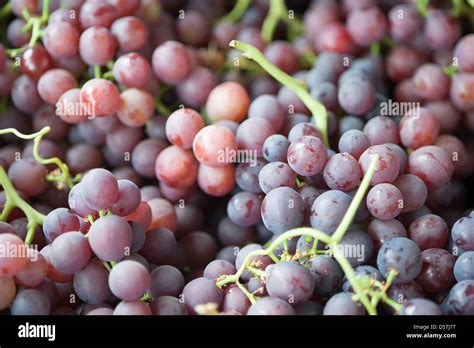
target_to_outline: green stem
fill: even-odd
[[[112,269],[109,264],[105,261],[102,262],[102,263],[105,268],[110,272]]]
[[[430,0],[416,0],[416,4],[418,9],[418,11],[423,17],[427,17],[428,16],[428,12],[427,8],[429,1]]]
[[[101,68],[99,65],[95,65],[94,68],[94,77],[100,79],[102,77]]]
[[[245,12],[251,3],[251,0],[237,0],[237,1],[233,9],[225,16],[220,19],[220,22],[228,21],[234,23],[238,21]]]
[[[255,47],[249,44],[235,40],[233,40],[229,45],[242,51],[246,57],[257,62],[263,69],[278,81],[287,87],[301,99],[311,112],[316,121],[316,126],[321,133],[323,137],[324,144],[329,148],[329,144],[327,128],[327,112],[323,104],[312,97],[300,82],[284,72],[268,61],[262,53]]]
[[[379,57],[381,48],[381,43],[379,42],[374,42],[370,47],[370,51],[371,55],[375,57]]]
[[[262,28],[261,35],[264,41],[271,42],[273,37],[274,32],[279,21],[281,17],[281,14],[285,12],[285,7],[284,0],[273,0],[268,2],[270,7],[269,11],[263,23]]]
[[[366,174],[363,179],[348,209],[341,222],[332,236],[332,240],[338,244],[346,232],[353,220],[361,203],[364,198],[370,184],[372,177],[375,172],[378,161],[378,155],[374,155],[368,169]]]
[[[39,146],[42,139],[51,129],[51,127],[47,126],[39,131],[30,135],[26,135],[13,128],[0,129],[0,135],[8,134],[11,133],[18,137],[22,139],[29,140],[34,139],[33,149],[33,153],[35,160],[44,165],[54,164],[58,167],[61,173],[59,177],[62,178],[58,180],[57,178],[53,179],[49,176],[49,181],[56,181],[63,182],[67,183],[71,189],[80,177],[79,175],[74,178],[71,177],[70,172],[68,166],[64,163],[57,157],[46,159],[42,157],[39,153]]]
[[[9,0],[0,10],[0,19],[2,19],[8,17],[12,12],[12,8],[11,3]]]
[[[25,244],[30,245],[33,239],[35,234],[35,230],[37,225],[42,225],[44,221],[45,216],[37,211],[19,196],[8,177],[7,173],[6,173],[4,168],[0,166],[0,183],[2,186],[6,196],[6,202],[4,210],[1,215],[2,221],[6,221],[10,212],[12,208],[17,207],[21,209],[27,217],[28,221],[28,230],[27,235],[25,239]]]

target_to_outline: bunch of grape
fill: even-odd
[[[450,8],[432,5],[425,8],[403,1],[288,1],[272,0],[254,1],[238,16],[232,8],[242,1],[192,0],[10,0],[11,12],[1,10],[0,23],[6,26],[6,40],[0,46],[0,207],[0,250],[17,251],[0,255],[0,314],[25,315],[186,315],[190,314],[269,315],[372,315],[364,302],[353,297],[364,284],[389,285],[377,310],[383,314],[415,315],[474,314],[474,219],[472,193],[474,169],[474,37],[467,22],[474,12],[467,4],[456,18]],[[332,246],[301,233],[284,239],[288,231],[318,231],[333,239],[346,226],[337,245],[349,265],[341,265]],[[275,2],[298,14],[269,29],[265,19]],[[375,157],[378,161],[367,191],[351,216],[350,209]],[[52,129],[42,138],[13,135],[8,127],[25,134],[40,132],[46,125]],[[250,54],[238,42],[252,45],[263,53],[262,57]],[[352,271],[357,285],[346,275]]]

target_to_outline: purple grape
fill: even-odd
[[[214,280],[206,278],[201,277],[193,280],[191,282],[187,283],[183,290],[183,297],[184,303],[191,314],[197,314],[196,309],[197,305],[202,305],[210,303],[214,303],[219,307],[222,305],[223,297],[222,291],[216,287]]]
[[[296,173],[291,169],[289,165],[283,162],[273,162],[267,164],[260,170],[259,175],[259,184],[263,192],[267,194],[274,189],[280,187],[284,187],[295,188],[296,182]]]
[[[236,273],[236,270],[234,265],[230,262],[226,260],[221,259],[217,259],[208,264],[204,270],[203,275],[204,277],[216,280],[224,275],[231,275]]]
[[[474,251],[468,251],[459,256],[455,263],[454,268],[454,274],[456,281],[460,282],[464,280],[474,280]]]
[[[49,315],[51,310],[50,302],[47,296],[43,293],[38,290],[34,289],[26,289],[19,292],[16,297],[11,306],[10,311],[12,315]]]
[[[256,233],[254,227],[245,227],[234,224],[228,217],[224,217],[219,223],[217,229],[217,235],[218,239],[222,245],[227,246],[234,246],[241,247],[247,244],[247,243],[256,239]]]
[[[272,162],[287,162],[287,154],[290,143],[287,138],[280,134],[274,134],[266,139],[263,145],[263,156],[267,161]]]
[[[258,196],[252,193],[246,192],[239,192],[230,199],[227,206],[227,213],[231,221],[237,225],[245,227],[253,225],[259,222],[261,218],[261,201]]]
[[[405,283],[414,279],[420,273],[422,266],[422,261],[421,252],[417,245],[409,239],[402,237],[396,237],[389,240],[382,244],[377,257],[377,266],[381,273],[386,277],[391,269],[398,271],[398,273],[393,283],[398,284]]]
[[[363,306],[359,303],[352,300],[353,293],[343,292],[345,293],[339,293],[331,297],[324,307],[323,311],[323,315],[365,315],[365,311]]]
[[[426,299],[418,298],[413,298],[408,301],[403,307],[399,314],[400,315],[442,315],[441,309],[438,305],[431,301]]]
[[[300,226],[304,217],[304,203],[300,195],[293,189],[286,187],[279,187],[269,192],[263,200],[261,208],[262,219],[266,227],[275,234],[280,234],[286,231]]]
[[[255,303],[251,305],[246,315],[295,315],[296,313],[292,306],[286,302],[278,298],[272,297],[264,297]]]
[[[312,176],[320,173],[323,169],[327,159],[327,151],[320,139],[313,136],[303,136],[301,139],[294,142],[289,147],[287,156],[290,167],[298,174],[304,176]]]
[[[179,299],[171,296],[163,296],[153,300],[150,304],[150,308],[153,315],[187,315],[188,311],[185,305],[181,303]]]
[[[433,248],[424,250],[421,254],[423,263],[422,268],[415,281],[427,292],[438,292],[444,290],[449,289],[454,285],[455,281],[453,270],[455,262],[455,257],[449,252],[443,249]]]
[[[335,190],[331,190],[323,193],[316,198],[312,207],[310,219],[311,226],[327,234],[332,234],[336,229],[342,220],[352,200],[350,196],[342,191]]]
[[[53,242],[58,236],[66,232],[76,231],[80,231],[80,222],[78,216],[71,211],[65,208],[59,208],[50,212],[46,217],[43,224],[43,232],[45,236],[49,242]]]
[[[81,232],[67,232],[58,236],[51,245],[51,260],[54,267],[58,270],[64,273],[71,274],[75,273],[83,269],[89,262],[92,255],[91,248],[88,241]]]
[[[325,165],[323,175],[324,175],[324,179],[328,187],[335,190],[339,190],[345,192],[355,189],[359,184],[361,177],[361,170],[359,164],[356,159],[347,153],[339,153],[331,156]]]
[[[157,266],[150,274],[151,280],[151,286],[150,290],[153,297],[170,296],[178,297],[184,287],[185,283],[184,277],[180,271],[176,268],[169,265]]]
[[[390,220],[396,217],[401,213],[403,205],[403,198],[401,193],[396,186],[389,184],[377,184],[370,190],[367,196],[367,206],[371,214],[376,218],[382,220]]]
[[[383,220],[373,219],[370,223],[368,227],[367,233],[372,240],[374,247],[374,251],[378,252],[381,246],[387,241],[393,238],[400,237],[407,237],[407,233],[405,228],[402,223],[395,219],[389,220]]]
[[[223,309],[225,313],[227,311],[234,312],[245,315],[251,305],[250,301],[246,294],[237,286],[234,285],[229,287],[225,290],[223,302]]]
[[[315,276],[315,284],[314,291],[316,295],[327,297],[332,295],[338,292],[341,288],[344,275],[342,270],[338,264],[334,259],[329,256],[325,255],[318,255],[312,262],[311,266],[311,270]]]
[[[99,304],[107,300],[111,295],[111,293],[108,284],[108,279],[109,275],[108,272],[100,262],[96,261],[91,261],[84,269],[74,274],[74,278],[73,283],[75,292],[80,299],[90,304]]]
[[[110,289],[115,296],[126,301],[133,301],[138,299],[151,287],[151,277],[146,268],[140,263],[133,261],[122,261],[112,268],[112,270],[109,275],[109,280],[108,280]]]

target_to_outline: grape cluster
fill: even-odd
[[[474,36],[469,30],[474,11],[467,3],[451,12],[449,6],[415,4],[405,1],[331,1],[105,0],[10,0],[0,12],[0,28],[5,28],[5,39],[0,46],[0,195],[0,315],[192,315],[213,314],[240,315],[362,315],[375,313],[406,315],[474,314],[474,216],[471,190],[474,176]]]

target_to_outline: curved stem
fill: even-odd
[[[245,12],[251,3],[251,0],[237,0],[237,2],[233,9],[226,16],[222,17],[219,21],[222,22],[226,21],[233,22],[233,23],[239,20],[241,17]]]
[[[287,87],[301,99],[306,106],[310,110],[316,121],[316,126],[323,136],[323,140],[327,148],[329,148],[329,144],[327,128],[327,112],[323,104],[312,97],[300,82],[284,72],[268,61],[262,53],[255,47],[249,44],[235,40],[234,39],[229,45],[242,51],[246,57],[257,62],[264,70],[282,84]]]
[[[6,221],[10,212],[12,208],[17,207],[21,209],[25,214],[28,220],[28,230],[27,235],[25,239],[25,244],[30,245],[33,240],[35,233],[36,226],[43,224],[45,216],[37,211],[19,196],[8,177],[7,173],[6,173],[4,168],[0,165],[0,183],[2,186],[6,196],[6,201],[4,209],[1,216],[2,221]]]

